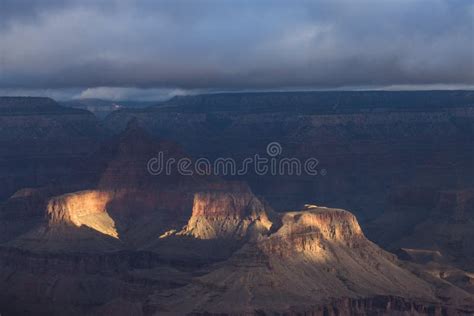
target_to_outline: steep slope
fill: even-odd
[[[73,225],[77,227],[86,226],[101,233],[115,238],[119,238],[114,222],[107,212],[107,204],[116,196],[111,192],[89,191],[84,191],[52,198],[49,202],[47,208],[47,215],[49,219],[49,225],[53,226],[60,223]]]
[[[432,187],[407,187],[395,193],[387,204],[385,213],[367,224],[372,233],[368,237],[380,241],[381,246],[399,253],[405,259],[425,264],[431,261],[450,265],[473,272],[474,260],[474,250],[471,241],[474,237],[474,189],[470,188],[445,190],[437,190]]]
[[[474,137],[474,123],[473,92],[466,91],[383,92],[320,92],[216,94],[175,98],[158,106],[139,110],[125,109],[114,112],[103,122],[110,130],[120,131],[132,117],[137,118],[141,125],[153,135],[171,139],[183,145],[186,150],[196,157],[207,157],[212,160],[218,157],[233,157],[237,162],[256,154],[265,155],[265,148],[271,142],[279,142],[284,150],[277,158],[292,157],[303,159],[315,156],[319,161],[318,169],[326,169],[326,176],[279,176],[277,182],[272,175],[256,175],[251,172],[242,177],[258,195],[264,196],[276,210],[296,209],[307,203],[330,205],[352,209],[362,222],[378,216],[391,190],[401,186],[432,186],[439,190],[473,185],[474,155],[472,144]]]
[[[392,243],[392,247],[405,247],[438,252],[442,258],[441,262],[448,262],[461,268],[466,269],[470,272],[474,272],[474,246],[472,242],[474,235],[474,189],[466,189],[462,190],[452,190],[439,192],[437,202],[426,218],[418,223],[409,234]]]
[[[313,312],[317,314],[331,309],[334,313],[384,313],[397,312],[429,314],[446,312],[450,310],[472,312],[474,306],[472,294],[424,272],[417,276],[401,265],[394,255],[387,253],[366,239],[355,217],[347,211],[307,205],[303,211],[275,214],[243,185],[239,184],[210,185],[207,190],[196,193],[192,214],[183,230],[178,233],[161,235],[156,231],[152,238],[155,242],[164,244],[160,250],[134,248],[131,243],[127,251],[117,251],[128,232],[117,230],[107,204],[122,192],[83,191],[56,197],[48,201],[49,228],[32,250],[19,242],[0,247],[0,287],[5,289],[0,296],[0,311],[10,296],[9,310],[40,311],[59,314],[107,313],[113,311],[117,315],[125,315],[132,312],[139,315],[157,314],[216,313],[240,314]],[[217,245],[231,252],[231,256],[220,262],[205,262],[195,253]],[[93,290],[94,284],[107,284],[107,294]],[[136,212],[135,217],[140,228],[147,229]],[[444,301],[440,301],[437,286],[443,287]],[[173,255],[179,251],[188,253],[188,257]],[[232,240],[238,241],[239,247],[233,248]],[[48,289],[44,294],[36,289]]]
[[[44,209],[43,220],[37,221],[36,225],[7,243],[5,245],[12,247],[40,252],[49,252],[64,251],[73,252],[77,251],[84,252],[96,252],[118,250],[122,248],[114,221],[107,212],[107,204],[116,196],[111,192],[89,191],[80,191],[78,192],[61,195],[49,198]]]
[[[146,167],[148,159],[162,151],[175,158],[187,156],[177,145],[150,136],[136,120],[129,121],[127,129],[101,148],[89,170],[94,172],[92,185],[75,189],[26,189],[19,191],[0,208],[0,313],[27,314],[151,314],[218,313],[241,314],[283,313],[348,314],[390,313],[425,314],[473,313],[471,274],[430,265],[426,270],[401,262],[366,239],[354,215],[346,211],[307,205],[302,211],[276,213],[246,185],[205,176],[150,175]],[[359,132],[367,128],[376,140],[380,140],[374,127],[386,124],[383,112],[370,122],[359,116],[300,118],[269,115],[263,122],[261,116],[248,116],[249,121],[231,123],[236,129],[227,135],[235,136],[261,124],[274,127],[272,131],[282,132],[276,126],[284,121],[288,131],[300,123],[311,123],[309,131],[304,127],[289,134],[294,139],[307,135],[315,137],[318,131],[333,131],[336,138],[325,138],[337,143],[349,133],[339,124],[356,121]],[[414,231],[431,230],[440,236],[448,224],[454,237],[461,226],[468,232],[473,193],[463,192],[417,193],[428,207],[426,213],[434,212],[437,223]],[[440,121],[413,133],[419,135],[429,131],[458,135],[450,122],[454,116],[444,113],[426,114],[393,115],[387,119],[394,132],[403,134],[403,129],[438,117]],[[174,130],[179,137],[200,132],[178,129],[184,117],[176,115],[175,120],[164,123],[176,125]],[[282,200],[294,198],[286,190],[271,192]],[[450,236],[440,251],[450,248],[451,241],[457,239]],[[230,150],[252,151],[241,144]],[[230,122],[212,117],[224,128]],[[345,179],[323,178],[334,184]],[[368,174],[363,179],[381,185]],[[293,187],[281,178],[277,185]],[[170,117],[161,112],[159,120],[167,121]],[[425,222],[418,215],[412,222]],[[414,120],[398,126],[407,117]],[[430,238],[419,238],[419,242],[429,242]],[[148,123],[156,118],[144,116]],[[367,164],[380,158],[376,154]],[[332,194],[346,196],[346,192]],[[334,159],[334,164],[345,160]],[[419,252],[410,251],[419,258]],[[302,145],[301,152],[309,149]]]
[[[249,235],[268,232],[273,225],[267,214],[274,215],[268,206],[265,205],[257,198],[253,194],[247,186],[243,185],[235,191],[220,191],[200,192],[195,194],[194,198],[192,215],[186,226],[179,234],[188,235],[200,239],[241,239]]]
[[[308,206],[303,211],[284,213],[281,219],[282,225],[273,233],[268,235],[262,234],[257,239],[250,241],[228,260],[218,265],[209,274],[196,278],[187,286],[171,291],[156,293],[152,305],[158,315],[167,312],[180,314],[191,313],[223,313],[231,315],[240,315],[257,313],[316,312],[320,307],[342,298],[359,299],[380,296],[402,298],[408,302],[423,302],[433,306],[440,305],[435,296],[434,288],[424,281],[401,267],[395,256],[384,251],[366,239],[355,217],[347,211],[312,206]]]
[[[35,97],[0,97],[0,184],[0,200],[7,198],[20,189],[27,187],[35,187],[56,185],[67,186],[73,178],[75,183],[89,183],[90,177],[90,170],[85,162],[90,154],[97,150],[103,131],[94,115],[87,111],[62,107],[52,99]]]
[[[143,246],[171,229],[180,229],[190,217],[195,193],[213,185],[220,185],[218,180],[203,176],[183,176],[178,173],[153,175],[147,169],[147,161],[162,152],[176,159],[187,156],[176,144],[160,140],[154,140],[139,126],[135,120],[131,120],[126,130],[118,136],[104,144],[94,156],[90,169],[97,173],[92,177],[95,183],[83,190],[54,195],[54,191],[36,206],[37,221],[27,231],[18,229],[19,235],[10,236],[8,245],[32,250],[77,251],[101,251]],[[15,198],[6,203],[3,213],[8,214],[13,206]]]

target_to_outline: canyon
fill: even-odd
[[[467,91],[419,92],[244,93],[178,97],[145,108],[120,108],[99,120],[86,110],[65,107],[47,98],[0,98],[1,160],[0,247],[0,314],[5,315],[52,314],[87,315],[265,315],[270,314],[355,315],[468,315],[474,313],[474,249],[471,244],[474,228],[474,146],[474,93]],[[229,157],[240,160],[258,153],[264,155],[269,142],[277,142],[283,147],[279,157],[317,158],[326,175],[258,175],[253,172],[239,176],[163,174],[151,175],[146,163],[161,151],[174,158]]]

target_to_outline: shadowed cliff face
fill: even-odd
[[[122,132],[108,140],[87,159],[80,157],[89,168],[90,175],[76,179],[68,168],[62,169],[70,183],[54,183],[44,187],[20,189],[0,206],[0,314],[87,314],[142,315],[227,313],[231,314],[296,313],[331,314],[468,314],[474,312],[472,273],[460,269],[470,267],[471,249],[469,242],[472,230],[472,190],[463,188],[471,182],[472,108],[446,108],[439,104],[432,109],[421,108],[415,111],[372,108],[366,113],[347,109],[347,99],[336,113],[283,111],[276,113],[259,110],[204,112],[180,108],[182,104],[172,104],[167,108],[115,113],[105,121],[108,128],[115,129],[128,119],[127,127]],[[300,157],[316,156],[328,171],[326,177],[260,177],[250,174],[238,179],[251,182],[231,181],[213,176],[150,175],[146,167],[148,159],[162,152],[177,159],[190,156],[179,146],[160,137],[178,140],[195,155],[244,157],[264,150],[269,141],[281,142],[285,155]],[[409,262],[401,261],[366,238],[364,226],[348,211],[311,205],[286,209],[286,205],[304,204],[315,200],[332,201],[336,204],[356,205],[356,212],[374,218],[367,226],[372,234],[391,247],[401,248],[397,253]],[[74,132],[47,116],[46,131],[55,126],[74,135],[84,132],[71,122]],[[64,119],[64,110],[47,100],[38,105]],[[46,133],[42,141],[57,144],[57,137]],[[81,151],[73,136],[67,150]],[[36,112],[33,116],[34,127],[40,121]]]
[[[311,206],[307,206],[305,210],[281,214],[281,224],[271,233],[265,232],[249,240],[226,261],[216,265],[210,273],[192,280],[190,284],[178,289],[154,294],[151,303],[157,314],[176,313],[227,313],[231,315],[251,314],[257,311],[269,313],[280,312],[310,312],[325,304],[335,297],[349,297],[354,299],[379,295],[402,297],[436,306],[435,289],[426,282],[399,266],[395,256],[384,251],[365,238],[355,217],[347,211]],[[384,312],[389,312],[390,307],[386,305]]]
[[[33,250],[38,249],[46,250],[51,249],[71,252],[78,251],[103,251],[113,249],[117,250],[136,245],[143,245],[171,229],[179,229],[185,224],[191,213],[194,193],[216,181],[202,177],[188,177],[177,174],[158,176],[151,175],[147,169],[147,161],[161,151],[165,151],[177,157],[184,155],[178,146],[172,143],[154,140],[132,121],[124,132],[102,146],[91,161],[91,170],[95,172],[86,190],[67,192],[72,185],[50,190],[37,205],[39,215],[28,231],[20,228],[23,222],[14,217],[5,219],[5,225],[18,227],[17,231],[24,233],[17,236],[9,236],[10,244]],[[16,208],[23,209],[31,198],[25,197],[20,192],[6,203],[5,211],[11,213]],[[25,205],[12,202],[19,199],[24,200]]]
[[[457,305],[447,304],[439,299],[436,283],[428,278],[418,276],[401,266],[395,256],[384,251],[366,239],[354,215],[346,211],[307,205],[303,211],[273,214],[247,189],[223,193],[223,186],[219,184],[219,190],[196,194],[193,213],[182,233],[164,235],[153,234],[148,242],[162,243],[161,247],[145,249],[138,244],[121,251],[114,239],[127,237],[128,231],[122,236],[107,232],[97,215],[107,213],[105,201],[115,197],[108,193],[89,191],[73,193],[51,199],[46,210],[49,220],[48,234],[38,239],[34,253],[26,250],[22,235],[17,243],[10,243],[0,248],[0,288],[5,289],[0,296],[0,303],[17,313],[27,313],[33,309],[40,312],[77,314],[95,312],[102,314],[112,311],[119,315],[125,315],[132,310],[138,315],[201,313],[210,312],[236,314],[260,312],[306,312],[330,310],[390,313],[391,310],[406,312],[415,310],[422,314],[428,314],[434,310],[470,311],[473,296],[445,281],[443,288],[451,288]],[[199,256],[185,260],[174,252],[188,251],[188,242],[199,251],[206,251],[206,238],[212,238],[216,241],[233,238],[241,242],[228,259],[222,258],[216,263],[199,263]],[[208,227],[223,229],[212,231],[214,235],[202,234],[202,224],[196,223],[193,230],[188,230],[196,217],[208,219]],[[99,284],[108,288],[107,293],[100,293],[93,287]],[[58,240],[71,246],[57,251]],[[136,214],[135,220],[141,229],[145,228],[140,220],[140,214]],[[262,230],[249,229],[260,223]],[[47,288],[44,295],[34,289]],[[172,245],[173,251],[161,251]],[[86,225],[90,230],[77,230]]]
[[[167,106],[150,108],[138,111],[126,110],[115,112],[106,119],[105,125],[112,129],[122,126],[133,116],[153,135],[174,139],[196,157],[232,157],[239,161],[256,154],[265,155],[266,146],[271,142],[279,142],[284,150],[279,157],[318,158],[320,167],[327,170],[326,176],[258,176],[251,172],[238,178],[247,182],[255,193],[264,197],[275,210],[299,209],[305,202],[351,209],[359,219],[364,230],[371,239],[389,249],[405,248],[440,252],[444,261],[463,269],[470,269],[472,256],[469,242],[473,225],[471,220],[453,222],[456,207],[444,209],[445,215],[436,211],[440,192],[452,190],[462,191],[473,186],[474,163],[474,115],[470,93],[465,93],[461,100],[445,99],[432,96],[414,106],[412,98],[399,99],[396,106],[390,97],[376,99],[354,97],[354,102],[361,102],[357,107],[350,107],[349,97],[334,98],[328,97],[324,102],[313,96],[258,95],[232,96],[225,95],[179,98],[168,102]],[[220,221],[197,217],[191,223],[212,236]]]
[[[5,203],[3,210],[2,223],[10,228],[3,238],[11,245],[31,250],[78,251],[91,251],[98,252],[112,249],[117,250],[132,247],[153,247],[157,237],[173,231],[203,239],[229,237],[233,235],[242,237],[254,220],[263,221],[259,217],[263,204],[255,198],[246,184],[229,182],[210,176],[183,176],[178,173],[155,175],[150,174],[147,168],[147,161],[152,157],[156,157],[159,152],[164,152],[177,158],[187,156],[176,144],[151,138],[133,119],[125,131],[104,145],[95,155],[93,168],[97,173],[86,190],[71,192],[66,191],[70,186],[41,190],[45,193],[39,198],[33,192],[20,191]],[[200,201],[207,195],[212,198],[206,200],[211,204],[205,207],[207,213],[222,214],[222,218],[213,223],[215,215],[208,218],[211,222],[195,220],[203,210]],[[35,215],[29,226],[25,227],[23,219],[11,214],[16,213],[30,212]],[[189,222],[188,229],[181,229]],[[216,223],[227,227],[218,228]],[[229,216],[224,216],[230,210]],[[191,216],[194,212],[198,216]]]
[[[393,102],[391,94],[363,98],[354,92],[352,107],[350,96],[335,93],[323,98],[316,94],[256,94],[204,96],[177,98],[166,103],[162,106],[139,110],[123,110],[112,113],[105,121],[105,125],[112,130],[120,131],[133,116],[153,135],[175,140],[195,157],[231,157],[239,161],[256,154],[265,155],[266,146],[271,142],[279,142],[284,150],[278,158],[293,157],[304,159],[315,156],[319,161],[318,169],[327,169],[326,176],[261,176],[251,172],[241,177],[258,194],[264,196],[276,210],[300,208],[305,202],[351,208],[360,217],[363,224],[368,220],[377,217],[393,191],[406,186],[430,187],[438,191],[473,186],[474,154],[472,143],[474,139],[474,114],[472,106],[472,92],[459,93],[459,99],[426,94],[418,104],[408,95]]]
[[[416,255],[411,258],[415,261],[425,263],[428,261],[447,263],[451,263],[463,269],[473,272],[474,260],[474,248],[471,241],[474,236],[473,224],[474,224],[474,189],[466,189],[464,190],[454,190],[437,192],[436,197],[436,202],[432,207],[428,207],[424,217],[417,221],[409,232],[398,238],[393,238],[387,245],[393,249],[398,248],[409,248],[419,252],[427,252],[436,253],[436,256],[431,256],[430,260],[424,259],[418,260]],[[383,224],[384,218],[380,218],[371,225]]]
[[[66,193],[52,189],[18,191],[2,208],[2,227],[15,227],[0,248],[0,310],[22,314],[33,312],[59,314],[108,313],[112,311],[118,315],[131,313],[147,315],[151,314],[201,312],[251,313],[255,311],[276,312],[305,312],[329,309],[352,311],[418,310],[422,313],[438,310],[470,308],[472,295],[448,281],[414,275],[420,270],[403,268],[395,256],[384,251],[366,239],[354,215],[346,211],[306,205],[302,211],[277,213],[244,183],[230,182],[212,177],[191,177],[172,175],[168,183],[166,176],[151,176],[140,162],[144,157],[165,149],[177,155],[184,155],[176,145],[153,140],[133,121],[124,132],[101,150],[96,184],[87,190]],[[37,218],[25,227],[23,217],[13,216],[16,211]],[[107,293],[97,292],[97,284],[108,289]],[[441,301],[438,287],[447,288]]]
[[[97,149],[102,135],[101,129],[95,117],[90,112],[62,107],[57,104],[54,100],[46,98],[26,98],[0,97],[0,180],[2,184],[0,188],[0,200],[6,199],[16,191],[23,188],[55,185],[66,186],[70,185],[73,178],[74,185],[88,183],[92,175],[85,158]]]

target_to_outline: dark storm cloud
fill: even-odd
[[[474,85],[474,6],[471,0],[396,0],[236,1],[43,1],[1,0],[0,25],[0,88],[28,88],[121,87],[207,89],[253,89],[309,87],[366,86],[436,84]]]
[[[60,13],[60,11],[68,9],[69,10],[81,7],[93,7],[98,10],[109,10],[114,8],[114,2],[107,3],[106,1],[70,0],[2,0],[0,3],[0,28],[5,28],[14,23],[20,22],[26,24],[33,24],[38,22],[43,16]]]

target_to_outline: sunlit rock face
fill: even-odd
[[[245,192],[203,192],[195,194],[194,199],[192,215],[182,234],[187,234],[200,239],[210,239],[225,238],[240,239],[254,232],[259,232],[263,233],[268,232],[272,225],[267,214],[271,210],[266,206],[248,190]]]
[[[385,208],[386,199],[394,188],[402,186],[429,186],[439,190],[462,186],[467,187],[474,185],[474,152],[472,144],[474,140],[474,109],[472,105],[473,93],[468,91],[452,92],[427,92],[403,93],[391,92],[277,93],[253,94],[249,93],[194,96],[173,99],[166,103],[166,107],[152,107],[143,111],[125,110],[114,112],[105,120],[104,125],[118,133],[124,128],[131,117],[135,117],[153,136],[175,140],[195,157],[231,157],[239,161],[257,154],[264,154],[268,143],[277,141],[282,145],[283,151],[281,157],[296,157],[302,159],[315,156],[320,162],[319,168],[327,169],[327,176],[260,176],[250,173],[243,177],[256,194],[264,196],[275,210],[299,209],[305,202],[349,208],[357,215],[363,226],[367,220],[378,216]]]
[[[14,314],[52,314],[181,315],[189,313],[250,314],[371,314],[448,314],[447,307],[473,313],[472,278],[468,274],[454,273],[441,277],[445,270],[433,269],[426,273],[398,260],[368,240],[354,215],[347,211],[310,205],[295,211],[276,213],[244,183],[206,177],[150,175],[146,169],[146,161],[162,150],[174,157],[186,156],[177,145],[153,139],[132,119],[125,131],[106,144],[96,157],[94,183],[83,188],[62,187],[58,190],[28,189],[19,191],[0,208],[0,236],[10,236],[0,244],[0,314],[4,305]],[[227,136],[249,135],[259,127],[262,133],[269,128],[278,135],[288,135],[293,140],[308,139],[308,143],[330,140],[337,148],[326,155],[337,166],[339,154],[347,149],[338,145],[354,128],[362,133],[366,129],[376,134],[385,123],[383,113],[371,122],[360,116],[307,118],[268,114],[264,116],[247,114],[234,121],[229,114],[216,115],[209,121],[230,124]],[[445,232],[444,225],[452,225],[453,238],[462,230],[469,232],[468,218],[471,202],[469,193],[446,193],[421,190],[401,199],[418,207],[427,205],[441,221],[437,229],[420,227],[419,232]],[[159,119],[145,112],[147,122],[183,126],[201,126],[219,136],[221,131],[207,122],[206,114],[196,113],[196,121],[183,121],[180,115],[159,113]],[[265,147],[266,141],[247,148],[242,140],[231,150],[244,153]],[[389,133],[405,116],[392,115],[383,133]],[[273,179],[281,187],[306,188],[314,194],[312,185],[299,186]],[[279,199],[291,199],[290,192],[284,190],[271,193]],[[182,128],[177,133],[184,137],[199,133],[191,128]],[[347,193],[334,190],[333,195],[351,197]],[[445,122],[450,118],[440,113],[440,121]],[[292,133],[281,131],[282,123]],[[403,133],[406,125],[395,130]],[[414,119],[411,127],[421,122]],[[367,174],[363,181],[372,180]],[[372,156],[368,164],[378,158]],[[337,178],[344,185],[344,178]]]
[[[49,218],[49,225],[53,226],[60,224],[71,224],[80,227],[84,225],[97,231],[103,234],[111,236],[115,238],[120,238],[116,229],[114,220],[109,215],[107,211],[107,206],[116,194],[112,192],[96,191],[81,191],[56,197],[50,200],[47,206],[47,215]]]
[[[264,243],[267,253],[275,255],[288,256],[296,252],[307,252],[311,254],[321,253],[327,250],[324,242],[347,247],[356,247],[367,241],[354,215],[344,210],[330,209],[311,205],[307,205],[304,211],[296,212],[283,213],[281,221],[282,225],[275,234]]]
[[[7,267],[0,271],[0,286],[9,287],[8,294],[23,290],[22,279],[34,286],[48,288],[55,301],[55,310],[64,310],[71,304],[77,304],[83,310],[101,312],[125,306],[124,315],[133,310],[145,311],[149,314],[226,313],[230,315],[252,314],[256,310],[268,313],[316,313],[328,308],[349,313],[375,311],[383,313],[416,311],[427,314],[434,310],[441,312],[447,310],[437,296],[435,286],[401,266],[395,256],[386,252],[366,239],[355,216],[347,211],[310,205],[299,211],[275,213],[243,183],[216,182],[193,195],[188,224],[180,231],[162,235],[153,224],[166,223],[154,216],[160,213],[158,200],[150,199],[146,204],[135,202],[128,196],[139,192],[127,190],[102,191],[98,190],[79,191],[54,197],[49,200],[46,207],[47,226],[44,230],[19,239],[19,243],[9,244],[23,250],[0,249],[0,261]],[[142,241],[166,242],[170,239],[173,251],[189,251],[186,241],[192,240],[197,252],[205,250],[199,242],[234,240],[240,242],[230,256],[205,267],[195,266],[192,257],[184,262],[160,250],[138,251],[146,244]],[[96,307],[90,307],[91,298],[80,296],[62,296],[59,289],[67,289],[72,293],[78,293],[78,287],[104,281],[110,289],[109,295],[96,295]],[[40,293],[21,299],[27,307],[44,298]],[[173,264],[184,265],[184,272],[172,270],[167,264],[168,259]],[[49,283],[56,279],[62,280],[57,290],[52,288]],[[40,278],[31,278],[30,271],[41,270]],[[136,238],[135,230],[146,233],[146,239]],[[123,211],[131,224],[124,230]],[[144,204],[155,205],[155,211],[142,209]],[[45,253],[57,250],[62,254],[49,257]],[[231,242],[225,242],[221,247],[230,247]],[[71,273],[76,273],[80,278],[71,277]],[[127,243],[127,251],[120,247]]]
[[[282,214],[281,222],[270,232],[265,230],[256,238],[250,240],[227,261],[217,265],[209,274],[196,278],[186,287],[156,295],[151,302],[158,309],[158,313],[170,310],[180,313],[227,313],[231,315],[241,315],[258,310],[266,313],[287,312],[311,312],[335,297],[359,298],[380,295],[403,297],[419,301],[436,302],[433,288],[427,283],[399,266],[396,257],[384,251],[365,238],[355,217],[347,211],[307,205],[304,210]]]

